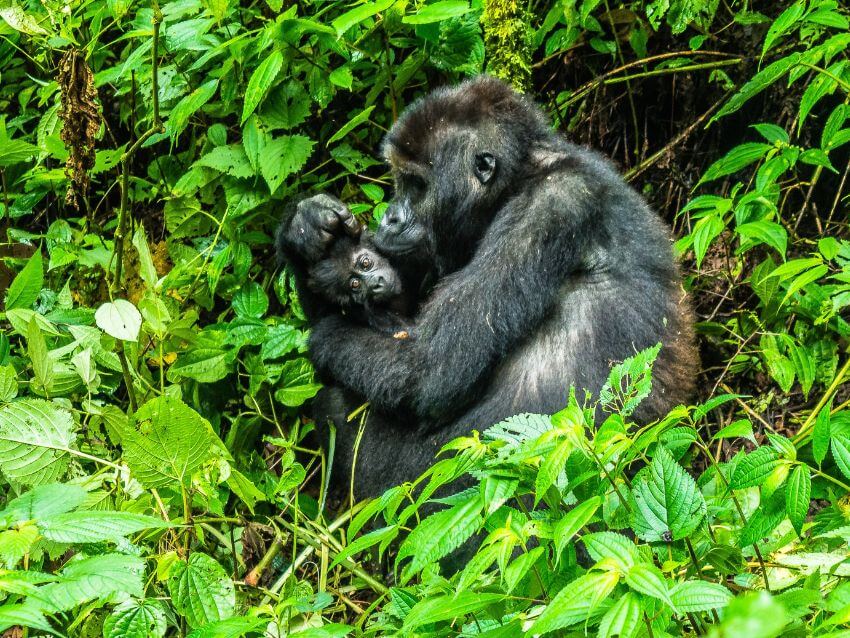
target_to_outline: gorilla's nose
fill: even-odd
[[[403,205],[394,205],[387,210],[381,221],[380,227],[380,231],[393,235],[401,233],[408,222],[409,215]]]

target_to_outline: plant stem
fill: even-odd
[[[850,367],[850,357],[836,375],[832,382],[817,404],[813,409],[792,440],[794,444],[798,447],[804,443],[808,436],[809,432],[813,427],[819,413],[834,394],[843,381]]]

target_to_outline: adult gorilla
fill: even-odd
[[[570,385],[598,392],[612,364],[660,341],[664,344],[655,367],[653,391],[635,416],[642,421],[654,419],[691,395],[696,361],[691,324],[666,228],[604,158],[569,143],[551,131],[539,109],[493,77],[480,77],[451,88],[437,90],[408,108],[388,134],[383,150],[395,177],[396,193],[376,237],[378,249],[400,262],[409,251],[429,246],[439,281],[419,307],[410,339],[402,340],[351,322],[320,305],[300,286],[314,326],[310,342],[311,359],[322,376],[346,391],[329,390],[316,402],[318,423],[331,419],[337,424],[336,476],[344,482],[351,467],[356,426],[345,423],[345,414],[367,399],[373,408],[358,450],[356,485],[358,497],[371,496],[424,471],[443,442],[522,412],[552,413],[565,405]],[[358,227],[342,204],[324,194],[301,202],[282,222],[278,245],[299,276],[340,234],[356,235]]]

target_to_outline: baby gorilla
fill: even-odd
[[[375,249],[372,237],[364,232],[359,239],[344,237],[337,239],[326,258],[318,262],[308,269],[308,288],[339,308],[342,314],[382,332],[393,335],[397,339],[409,338],[409,323],[407,319],[415,310],[416,299],[415,294],[419,288],[419,282],[402,268],[397,268]]]

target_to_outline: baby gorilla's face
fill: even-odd
[[[351,303],[360,305],[385,303],[396,297],[402,293],[402,281],[387,259],[375,251],[364,247],[359,247],[352,252],[348,277],[346,284],[349,292]]]

